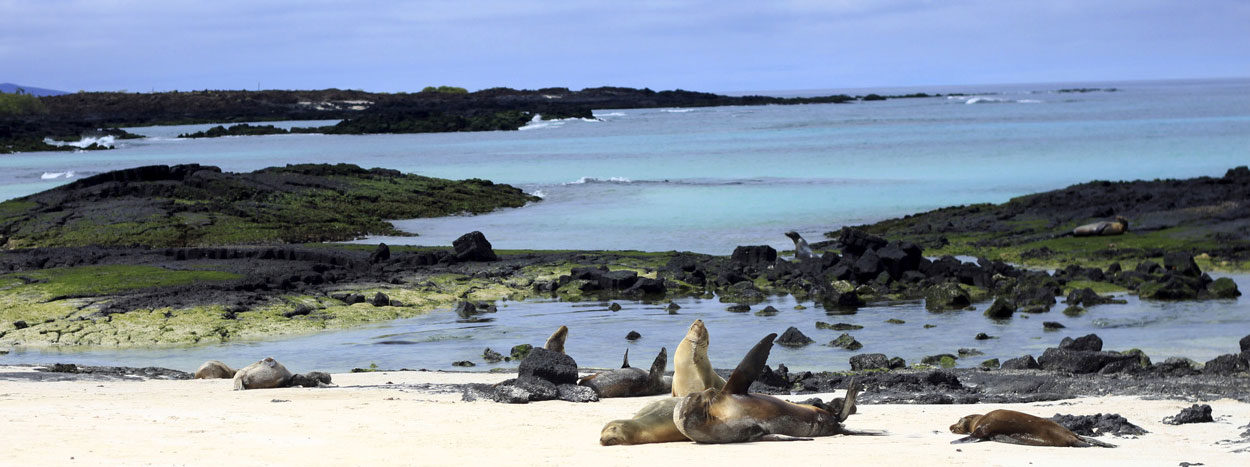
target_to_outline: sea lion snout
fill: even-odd
[[[981,416],[980,414],[974,414],[972,415],[964,416],[948,428],[954,434],[967,434],[971,433],[973,424],[975,419]]]

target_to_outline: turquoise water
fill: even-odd
[[[121,142],[121,149],[99,152],[17,154],[0,157],[0,198],[19,196],[63,183],[66,179],[40,180],[43,175],[74,171],[75,176],[146,164],[195,162],[237,171],[298,162],[347,162],[452,178],[484,178],[517,185],[546,199],[531,206],[480,216],[397,222],[420,237],[366,240],[443,245],[467,231],[480,230],[500,248],[686,250],[724,254],[741,244],[788,245],[781,233],[792,228],[810,238],[843,225],[864,223],[947,205],[1006,201],[1011,197],[1096,179],[1122,180],[1221,175],[1229,167],[1250,163],[1250,79],[1210,81],[1047,84],[882,90],[886,92],[935,91],[989,92],[974,97],[907,99],[846,104],[595,111],[601,121],[544,122],[520,132],[348,136],[286,135],[179,140],[170,137],[209,125],[131,129],[156,138]],[[1055,93],[1059,88],[1115,87],[1117,92]]]
[[[910,99],[848,104],[595,111],[600,121],[539,122],[519,132],[355,136],[285,135],[179,140],[172,136],[212,125],[130,129],[151,138],[121,142],[115,151],[0,155],[0,200],[25,195],[94,173],[149,164],[201,163],[241,172],[285,163],[346,162],[451,178],[484,178],[519,186],[544,198],[542,202],[480,216],[396,221],[398,226],[420,237],[365,239],[361,241],[445,245],[464,232],[480,229],[497,248],[684,250],[724,254],[743,243],[790,247],[782,232],[794,229],[815,240],[825,231],[949,205],[1006,201],[1012,197],[1097,179],[1119,180],[1219,176],[1232,166],[1250,164],[1250,79],[1199,81],[1049,84],[848,91],[852,93],[983,92],[975,96]],[[487,324],[460,324],[447,312],[356,329],[281,340],[176,349],[70,352],[16,349],[1,362],[45,362],[53,360],[191,369],[210,357],[238,365],[272,354],[295,369],[343,370],[375,363],[384,368],[450,368],[453,360],[480,360],[483,347],[503,351],[518,343],[540,344],[559,324],[570,325],[569,351],[583,366],[616,366],[625,347],[633,348],[635,366],[645,366],[662,345],[672,351],[694,317],[705,319],[713,335],[713,365],[732,368],[747,346],[766,333],[796,326],[818,342],[800,350],[779,348],[772,359],[798,369],[846,369],[849,352],[822,346],[840,333],[814,329],[815,320],[864,324],[866,329],[851,333],[871,351],[912,360],[969,346],[987,354],[961,361],[963,365],[1039,352],[1064,336],[1098,332],[1112,349],[1140,348],[1155,357],[1184,356],[1203,361],[1236,350],[1236,340],[1250,332],[1250,303],[1246,300],[1169,303],[1137,302],[1096,307],[1083,317],[1069,318],[1057,312],[997,324],[972,311],[930,315],[920,303],[908,302],[863,308],[857,315],[826,317],[819,307],[797,312],[791,297],[774,297],[771,303],[783,312],[773,317],[732,314],[716,301],[683,300],[681,315],[671,316],[641,303],[622,302],[626,310],[611,314],[603,304],[509,303]],[[1116,87],[1116,92],[1056,93],[1059,88]],[[1062,321],[1066,332],[1043,333],[1041,320]],[[970,338],[982,331],[1002,338],[978,343]],[[630,345],[623,337],[632,328],[645,337]],[[890,316],[906,320],[905,326],[883,324]],[[1235,279],[1244,291],[1250,277],[1238,274]],[[790,94],[829,94],[843,89]],[[326,123],[284,122],[284,126]]]

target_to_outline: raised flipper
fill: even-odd
[[[767,360],[774,340],[777,336],[776,332],[766,336],[749,351],[730,376],[720,394],[746,394],[752,382],[758,379]]]
[[[667,363],[667,355],[666,348],[664,346],[655,359],[649,371],[649,381],[653,384],[662,384],[664,374]]]
[[[847,392],[837,416],[839,422],[845,421],[850,415],[856,413],[856,396],[861,388],[860,384],[852,378],[848,386]]]
[[[630,368],[630,366],[628,362],[628,354],[629,350],[628,348],[625,350],[623,363],[621,368]]]

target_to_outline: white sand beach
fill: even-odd
[[[1250,422],[1250,404],[1229,400],[1210,401],[1216,422],[1175,426],[1160,423],[1193,402],[1175,400],[1144,400],[1132,397],[1096,397],[1032,404],[928,405],[863,405],[846,423],[852,429],[886,431],[885,436],[837,436],[799,442],[763,442],[733,445],[699,445],[692,442],[604,447],[598,444],[599,431],[607,421],[627,417],[655,397],[614,399],[582,404],[557,401],[512,405],[484,401],[463,403],[460,392],[439,392],[405,385],[502,381],[512,375],[470,373],[378,372],[332,375],[337,388],[231,391],[231,380],[70,381],[66,382],[0,381],[1,465],[38,465],[155,464],[168,465],[461,465],[706,465],[712,463],[809,465],[1178,465],[1183,461],[1213,466],[1250,464],[1250,453],[1231,453],[1250,444],[1225,444],[1222,440],[1240,440],[1241,427]],[[1038,415],[1116,413],[1151,432],[1136,438],[1100,437],[1120,448],[1052,448],[986,443],[952,445],[947,427],[963,415],[1005,407]],[[28,367],[0,367],[0,372],[33,371]],[[825,400],[837,394],[820,394]]]

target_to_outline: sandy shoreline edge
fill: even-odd
[[[440,385],[499,382],[513,375],[481,373],[377,372],[333,374],[337,388],[231,391],[230,380],[86,380],[47,382],[0,379],[0,413],[5,425],[6,462],[13,465],[50,464],[277,464],[311,463],[431,465],[499,463],[541,465],[593,462],[597,465],[682,464],[727,461],[735,464],[785,462],[862,465],[1049,465],[1078,463],[1090,465],[1178,465],[1183,462],[1230,466],[1250,461],[1250,453],[1232,453],[1250,444],[1236,444],[1250,419],[1250,404],[1228,399],[1210,401],[1216,422],[1175,426],[1160,423],[1193,402],[1109,396],[1024,404],[929,405],[864,405],[846,422],[851,429],[886,431],[886,436],[834,436],[807,442],[768,442],[717,446],[688,443],[599,447],[598,432],[610,420],[626,417],[657,397],[609,399],[586,405],[553,400],[522,405],[461,401],[461,392]],[[1117,413],[1150,432],[1137,438],[1101,437],[1119,449],[1026,447],[993,443],[953,445],[946,428],[962,415],[1007,407],[1040,415]],[[32,367],[0,367],[0,373],[30,372]],[[787,396],[796,401],[814,396]],[[816,394],[827,399],[837,394]]]

